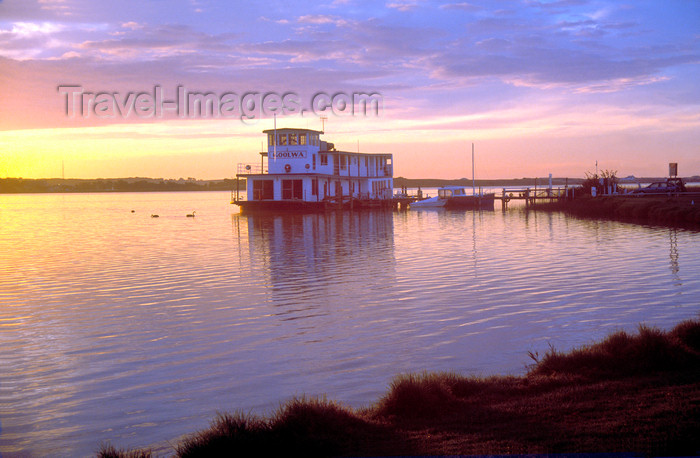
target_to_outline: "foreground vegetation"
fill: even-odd
[[[700,225],[700,197],[663,197],[607,196],[599,197],[584,197],[571,200],[542,203],[535,204],[531,209],[550,211],[564,211],[579,217],[619,219],[658,224],[687,225],[694,226]]]
[[[700,352],[700,319],[680,323],[669,333],[642,326],[636,334],[616,332],[601,342],[563,353],[551,349],[545,354],[529,353],[535,362],[523,377],[467,377],[452,373],[428,373],[403,375],[394,380],[388,393],[370,408],[354,410],[324,399],[293,399],[267,419],[239,413],[220,415],[209,428],[185,439],[176,447],[175,454],[181,457],[232,455],[245,456],[321,456],[426,454],[430,455],[630,452],[648,455],[694,455],[700,453]],[[99,456],[150,457],[151,451],[122,451],[104,445]]]

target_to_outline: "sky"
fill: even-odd
[[[258,161],[265,128],[296,127],[325,130],[324,138],[343,150],[393,154],[394,176],[452,179],[471,176],[471,144],[475,144],[475,175],[483,179],[534,177],[581,177],[598,169],[617,171],[618,176],[666,176],[669,162],[677,162],[680,176],[700,175],[700,0],[475,0],[467,2],[438,0],[336,0],[331,2],[187,0],[0,0],[0,178],[106,178],[133,177],[218,179],[235,177],[237,163]],[[375,102],[362,106],[361,99]]]

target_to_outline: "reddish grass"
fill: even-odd
[[[700,320],[682,322],[668,333],[641,325],[637,334],[618,332],[600,342],[562,354],[551,348],[523,377],[466,377],[453,373],[427,373],[401,375],[394,380],[387,394],[372,406],[359,410],[353,410],[324,399],[295,399],[282,406],[270,419],[238,414],[220,416],[209,429],[195,434],[180,444],[176,453],[182,457],[222,455],[259,456],[353,456],[406,454],[421,455],[572,453],[631,453],[649,455],[695,455],[700,453],[700,353]],[[129,456],[104,453],[100,456]]]

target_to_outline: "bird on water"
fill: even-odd
[[[195,212],[197,211],[194,211],[190,214],[185,215],[188,217],[195,217]]]
[[[157,214],[151,214],[151,217],[153,218],[157,218],[160,216]]]

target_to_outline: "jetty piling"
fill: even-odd
[[[511,188],[503,187],[500,196],[496,195],[495,198],[501,200],[502,210],[508,209],[508,203],[512,200],[524,200],[527,208],[539,201],[553,201],[566,198],[567,194],[568,186],[555,188],[551,187],[543,188],[538,188],[535,184],[535,188],[525,187]]]

